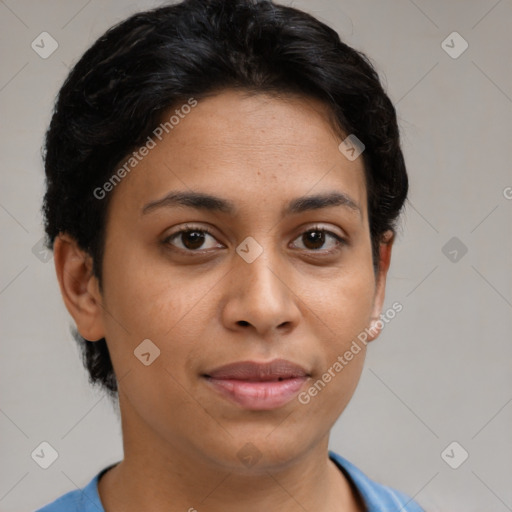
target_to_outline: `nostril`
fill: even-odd
[[[245,321],[238,321],[237,323],[240,325],[245,326],[249,325],[249,322]]]

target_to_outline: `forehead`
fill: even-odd
[[[349,161],[338,148],[343,136],[336,133],[329,120],[329,111],[321,102],[308,98],[293,96],[279,97],[262,94],[248,94],[230,90],[198,101],[196,107],[183,109],[178,105],[169,110],[162,118],[167,127],[159,138],[151,134],[152,146],[116,188],[111,207],[121,203],[124,210],[136,210],[140,214],[147,203],[158,199],[174,190],[207,193],[228,199],[237,204],[259,206],[282,211],[282,203],[303,195],[335,190],[346,194],[359,204],[364,216],[366,209],[366,190],[362,157]]]

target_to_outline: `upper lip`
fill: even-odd
[[[285,359],[275,359],[269,362],[241,361],[228,364],[214,369],[204,374],[204,376],[216,379],[227,379],[251,381],[273,381],[277,380],[304,377],[308,376],[306,370],[300,366]]]

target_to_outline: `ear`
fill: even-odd
[[[54,244],[54,259],[56,272],[62,296],[67,309],[75,321],[78,331],[82,337],[89,341],[96,341],[104,337],[104,329],[102,317],[102,300],[98,281],[92,271],[92,260],[91,256],[79,248],[75,240],[67,234],[61,232],[56,238]]]
[[[373,307],[371,319],[371,325],[367,332],[368,332],[368,336],[367,341],[372,341],[378,337],[383,326],[383,321],[379,322],[385,297],[385,293],[387,273],[390,266],[392,247],[395,237],[394,231],[388,230],[382,236],[379,246],[379,255],[378,272],[376,278],[376,283]]]

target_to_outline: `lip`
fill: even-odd
[[[281,407],[292,400],[297,395],[304,383],[310,376],[303,367],[284,359],[276,359],[268,362],[242,361],[228,364],[210,371],[202,375],[210,386],[217,392],[246,409],[257,410],[269,410]]]

